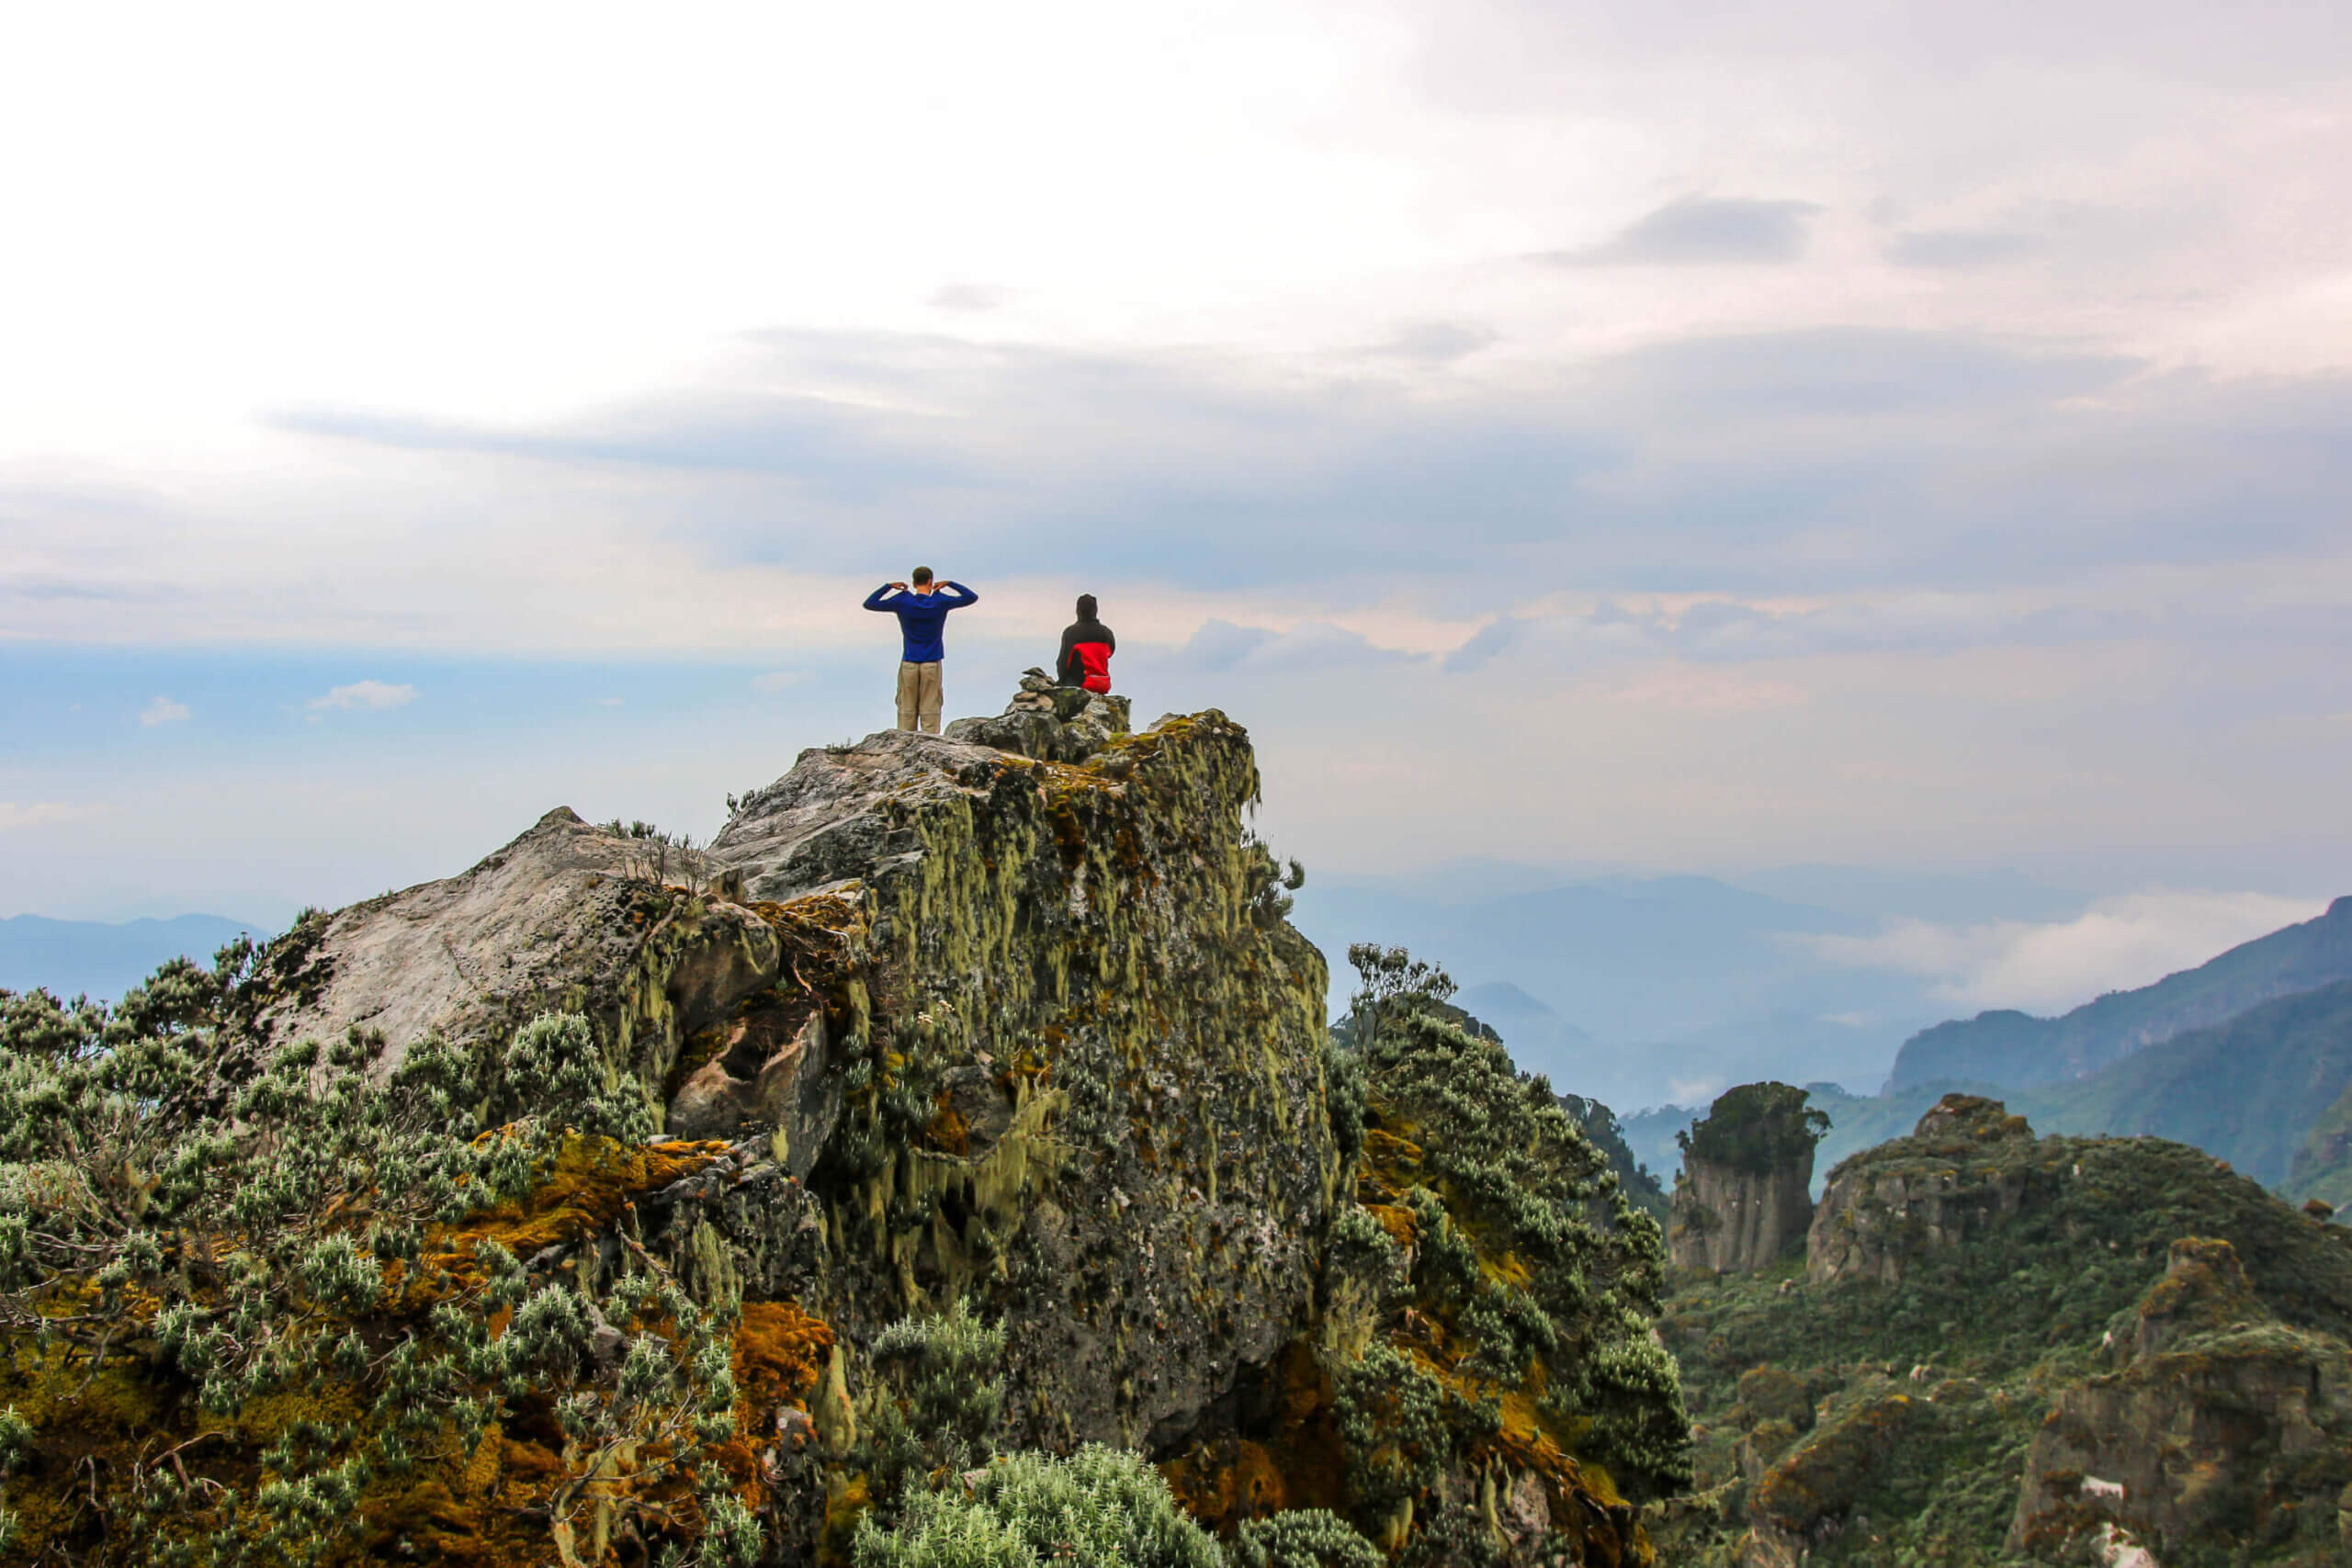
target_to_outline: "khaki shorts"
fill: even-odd
[[[897,696],[898,728],[903,730],[916,730],[935,735],[939,733],[942,706],[942,665],[938,662],[915,663],[903,661],[899,664]]]

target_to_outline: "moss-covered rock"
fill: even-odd
[[[1808,1108],[1806,1091],[1788,1085],[1767,1082],[1738,1086],[1717,1099],[1707,1115],[1679,1137],[1684,1154],[1667,1223],[1670,1258],[1678,1269],[1750,1272],[1769,1267],[1804,1237],[1814,1213],[1810,1191],[1815,1148],[1829,1122],[1826,1114]]]
[[[2033,1439],[2010,1537],[2020,1550],[2063,1559],[2119,1538],[2154,1547],[2165,1558],[2310,1564],[2340,1562],[2346,1544],[2336,1504],[2352,1479],[2352,1352],[2340,1338],[2280,1325],[2249,1289],[2233,1247],[2218,1238],[2186,1238],[2173,1247],[2169,1269],[2141,1301],[2130,1359],[2120,1370],[2062,1390]]]
[[[1021,749],[894,732],[806,754],[701,852],[554,814],[466,874],[325,916],[128,1023],[11,1009],[8,1036],[41,1063],[0,1055],[1,1398],[27,1414],[0,1441],[20,1543],[87,1562],[621,1562],[689,1543],[710,1563],[837,1562],[897,1519],[961,1529],[949,1468],[985,1454],[1070,1455],[1095,1444],[1155,1461],[1202,1521],[1270,1551],[1358,1561],[1366,1538],[1400,1562],[1645,1562],[1634,1503],[1679,1485],[1688,1460],[1673,1367],[1650,1330],[1663,1267],[1658,1237],[1544,1084],[1521,1079],[1498,1045],[1405,1009],[1355,1056],[1329,1047],[1323,959],[1283,919],[1296,882],[1247,829],[1260,784],[1246,732],[1215,711],[1125,734],[1124,710],[1017,705]],[[892,1348],[931,1319],[985,1325],[989,1397],[917,1399]],[[971,1427],[947,1445],[910,1427],[935,1404]],[[28,1219],[63,1194],[74,1217],[52,1235]]]
[[[2041,1138],[1996,1102],[1953,1096],[1905,1137],[1849,1158],[1834,1173],[1811,1234],[1811,1257],[1757,1275],[1679,1280],[1662,1330],[1678,1357],[1699,1430],[1696,1496],[1653,1512],[1662,1554],[1698,1568],[1928,1562],[1994,1566],[2098,1560],[2138,1540],[2167,1563],[2316,1563],[2314,1540],[2335,1552],[2333,1477],[2343,1453],[2332,1393],[2352,1309],[2352,1250],[2341,1227],[2320,1223],[2196,1149],[2152,1139]],[[2110,1483],[2163,1503],[2143,1515],[2109,1507]],[[2147,1473],[2129,1483],[2112,1472],[2136,1463]],[[2199,1445],[2240,1445],[2229,1461]]]

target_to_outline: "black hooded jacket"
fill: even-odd
[[[1090,615],[1073,623],[1063,634],[1057,668],[1059,683],[1069,686],[1086,686],[1098,691],[1109,691],[1108,660],[1115,649],[1115,637],[1109,627]]]

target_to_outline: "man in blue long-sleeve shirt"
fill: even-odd
[[[921,566],[913,571],[911,592],[908,581],[887,582],[864,601],[865,610],[897,614],[901,627],[903,646],[897,694],[898,728],[937,735],[940,730],[944,622],[948,612],[977,603],[978,594],[950,579],[934,587],[932,570]]]

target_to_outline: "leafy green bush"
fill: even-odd
[[[992,1439],[1004,1401],[1001,1370],[1005,1331],[977,1317],[960,1297],[945,1314],[899,1320],[884,1330],[875,1343],[876,1394],[865,1461],[871,1491],[888,1514],[906,1487],[923,1488],[931,1473],[961,1472],[988,1462],[995,1454]]]
[[[526,1105],[537,1108],[540,1118],[587,1135],[610,1137],[626,1142],[640,1142],[653,1132],[651,1107],[634,1084],[620,1082],[606,1061],[585,1019],[576,1013],[539,1015],[517,1032],[503,1051],[493,1113],[521,1114]]]
[[[433,1234],[536,1190],[564,1160],[590,1160],[647,1125],[642,1096],[609,1081],[585,1021],[568,1014],[534,1019],[500,1055],[421,1040],[379,1084],[372,1075],[383,1041],[356,1032],[325,1049],[305,1041],[249,1067],[216,1045],[254,1003],[256,949],[245,942],[223,950],[211,971],[176,960],[112,1009],[0,995],[0,1316],[42,1429],[85,1427],[80,1392],[126,1389],[270,1438],[241,1458],[236,1438],[207,1443],[183,1458],[151,1446],[106,1460],[106,1486],[72,1487],[68,1529],[102,1532],[112,1562],[315,1562],[350,1551],[368,1522],[363,1496],[428,1464],[459,1464],[492,1426],[552,1416],[568,1468],[549,1483],[546,1517],[560,1536],[582,1511],[659,1508],[650,1537],[690,1535],[713,1564],[752,1561],[759,1531],[705,1459],[735,1433],[729,1317],[696,1304],[640,1247],[630,1268],[600,1292],[535,1271],[485,1233],[465,1257],[420,1269]],[[13,1412],[0,1420],[12,1501],[63,1484],[33,1427]],[[639,1490],[609,1499],[590,1494],[596,1476],[626,1460]],[[553,1112],[502,1127],[526,1084]],[[651,1498],[671,1482],[700,1490],[702,1504]],[[314,1407],[343,1412],[331,1420],[252,1414]],[[23,1368],[69,1367],[62,1379]]]
[[[1623,1186],[1630,1200],[1664,1224],[1668,1213],[1668,1201],[1664,1187],[1647,1167],[1640,1162],[1628,1143],[1619,1119],[1611,1107],[1596,1100],[1566,1092],[1557,1094],[1556,1100],[1604,1157]],[[1546,1080],[1539,1074],[1533,1081],[1543,1083]]]
[[[1788,1168],[1811,1152],[1832,1124],[1826,1112],[1808,1107],[1806,1090],[1785,1084],[1769,1081],[1739,1086],[1715,1100],[1708,1116],[1677,1135],[1677,1142],[1687,1157],[1757,1175]]]
[[[860,1525],[852,1551],[856,1568],[1042,1568],[1047,1563],[1072,1562],[1093,1568],[1225,1568],[1216,1540],[1182,1513],[1159,1473],[1136,1453],[1091,1444],[1067,1459],[1029,1452],[1004,1457],[938,1491],[910,1490],[896,1525],[885,1529],[869,1515]]]
[[[1376,1547],[1333,1513],[1322,1509],[1287,1510],[1262,1519],[1243,1521],[1228,1551],[1235,1568],[1383,1568],[1385,1560]]]
[[[1351,948],[1366,987],[1355,1004],[1373,1119],[1408,1134],[1420,1162],[1401,1199],[1415,1214],[1419,1243],[1412,1277],[1419,1311],[1449,1323],[1463,1371],[1502,1384],[1523,1379],[1539,1359],[1546,1369],[1544,1409],[1566,1428],[1581,1431],[1580,1456],[1604,1463],[1630,1496],[1672,1491],[1690,1479],[1690,1439],[1675,1364],[1651,1333],[1663,1286],[1664,1246],[1657,1218],[1634,1204],[1601,1155],[1541,1078],[1521,1078],[1501,1042],[1467,1032],[1444,1004],[1453,987],[1442,971],[1411,960],[1402,949]],[[1458,1442],[1484,1440],[1476,1421],[1460,1428]],[[1508,1255],[1523,1279],[1487,1264]]]

